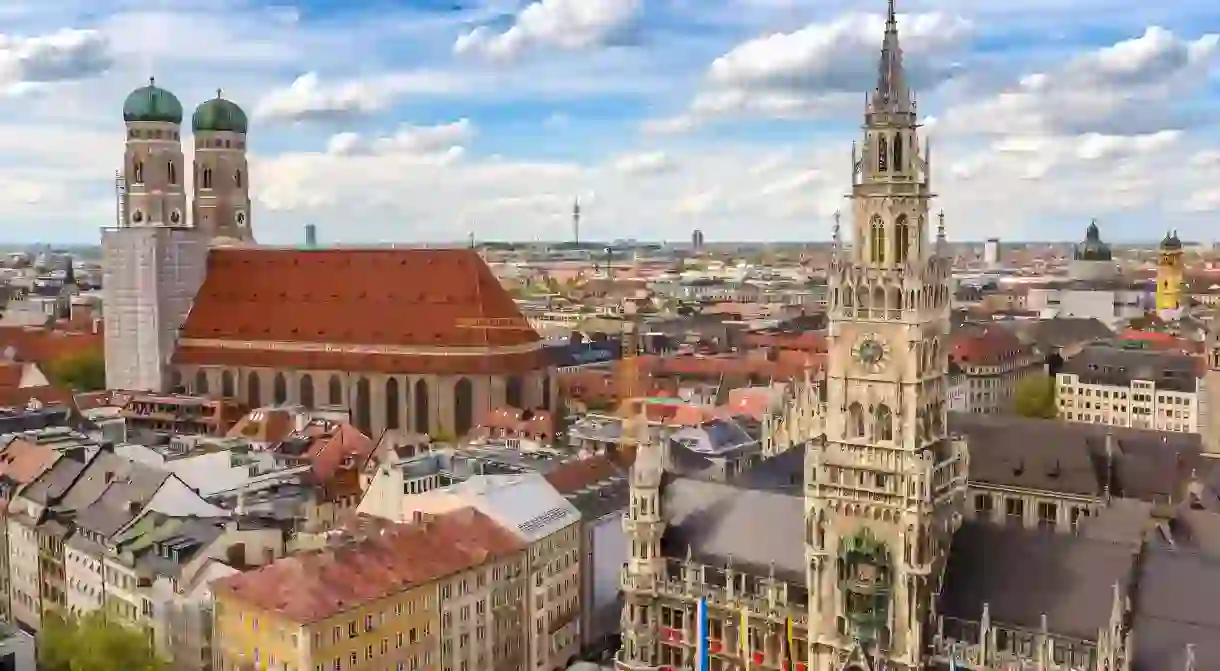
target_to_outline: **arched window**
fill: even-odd
[[[414,430],[416,433],[427,434],[430,430],[430,420],[429,389],[425,380],[422,378],[415,383],[413,392],[414,396]]]
[[[542,407],[548,411],[552,410],[551,403],[552,403],[551,392],[551,380],[549,376],[543,376],[542,387]]]
[[[303,374],[298,381],[298,391],[299,403],[307,409],[313,409],[315,404],[314,385],[311,375],[307,374]]]
[[[400,428],[400,419],[401,403],[399,389],[399,383],[397,378],[392,377],[386,380],[385,389],[385,425],[387,429],[396,429]]]
[[[878,138],[878,172],[887,172],[888,168],[888,143],[886,137],[882,136]]]
[[[239,189],[243,187],[243,174],[240,169],[235,172],[234,177],[234,182],[235,186]]]
[[[208,383],[207,373],[203,370],[198,370],[195,377],[194,393],[198,395],[205,395],[209,394]]]
[[[367,378],[361,377],[358,381],[356,387],[356,395],[355,422],[357,427],[367,435],[371,430],[371,401],[370,384]]]
[[[897,263],[905,263],[908,257],[909,249],[911,240],[910,231],[906,215],[899,215],[896,222],[895,229],[894,252],[894,258]]]
[[[247,377],[247,392],[246,397],[247,405],[252,409],[261,407],[261,381],[257,372],[251,371]]]
[[[273,380],[273,394],[274,404],[279,405],[284,405],[287,401],[287,384],[285,376],[282,372],[277,372]]]
[[[172,161],[168,163],[167,168],[168,183],[171,185],[178,185],[178,174],[176,164]]]
[[[201,188],[206,189],[212,189],[213,175],[211,168],[204,168],[201,180]]]
[[[886,238],[885,233],[884,224],[879,216],[874,216],[871,221],[870,228],[870,262],[879,264],[884,262],[885,258],[885,242]]]
[[[893,139],[893,162],[895,171],[901,172],[904,168],[903,157],[903,146],[901,134],[900,132],[895,132]]]
[[[891,411],[887,405],[883,404],[877,407],[875,414],[875,430],[874,435],[876,440],[883,441],[889,441],[893,439],[893,416]]]
[[[454,417],[454,431],[458,437],[463,436],[473,428],[474,418],[473,385],[468,378],[461,378],[454,385],[453,399]]]
[[[230,371],[226,370],[222,372],[221,380],[222,394],[223,398],[231,398],[235,397],[235,388],[233,375]]]
[[[506,382],[505,397],[505,404],[516,409],[524,409],[522,404],[523,398],[523,384],[520,376],[514,375],[508,377]]]
[[[144,184],[144,167],[142,161],[135,161],[133,168],[133,182],[137,184]]]
[[[852,438],[862,438],[865,434],[865,424],[864,413],[861,405],[857,402],[850,405],[848,413],[848,436]]]
[[[328,397],[328,404],[335,406],[345,406],[343,387],[342,382],[339,375],[332,375],[329,380]]]

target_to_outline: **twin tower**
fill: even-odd
[[[150,79],[149,84],[133,91],[125,100],[123,112],[127,135],[122,180],[123,187],[118,210],[118,228],[144,227],[193,228],[205,234],[213,243],[253,243],[247,150],[248,118],[240,107],[219,95],[196,108],[191,120],[194,144],[193,193],[188,203],[185,164],[180,135],[184,115],[181,103],[172,93],[159,87]]]

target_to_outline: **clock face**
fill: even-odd
[[[888,345],[875,334],[866,334],[859,339],[854,348],[853,353],[858,362],[869,369],[878,370],[882,367],[888,355]]]

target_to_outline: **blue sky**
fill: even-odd
[[[825,240],[848,183],[851,142],[858,134],[864,93],[873,87],[885,0],[442,0],[265,2],[253,0],[49,0],[0,9],[0,208],[10,241],[91,242],[113,219],[112,176],[122,157],[121,100],[153,74],[191,109],[220,89],[252,115],[253,225],[260,242],[299,241],[305,223],[315,223],[323,241],[456,241],[472,231],[481,239],[562,239],[569,236],[571,202],[582,199],[586,237],[685,240],[696,227],[711,240]],[[951,239],[1077,239],[1094,216],[1110,241],[1148,241],[1175,227],[1187,238],[1211,240],[1220,199],[1220,134],[1216,131],[1218,83],[1220,7],[1200,0],[1132,5],[1114,0],[991,0],[897,0],[903,48],[933,149],[934,178]]]

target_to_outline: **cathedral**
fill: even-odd
[[[247,158],[248,118],[240,107],[220,95],[199,105],[189,121],[194,151],[190,194],[182,144],[183,106],[175,95],[151,81],[128,95],[123,107],[126,136],[123,166],[117,177],[116,223],[103,231],[105,356],[108,388],[134,391],[179,392],[234,398],[252,408],[285,403],[345,408],[358,428],[375,438],[388,429],[440,436],[462,436],[494,409],[550,410],[555,406],[555,376],[538,337],[475,249],[293,249],[255,245]]]
[[[905,77],[893,0],[889,2],[876,87],[867,98],[860,149],[852,153],[850,249],[842,244],[837,223],[830,275],[829,367],[824,382],[823,436],[770,457],[742,473],[724,476],[678,470],[665,443],[643,441],[632,470],[630,504],[623,523],[631,548],[621,576],[624,604],[617,671],[768,669],[788,671],[912,671],[936,669],[1071,671],[1190,671],[1220,667],[1220,619],[1210,605],[1220,598],[1220,472],[1197,437],[1011,417],[951,415],[946,407],[951,264],[946,254],[943,214],[931,233],[929,152],[921,145],[914,97]],[[1220,354],[1210,375],[1220,379]]]

